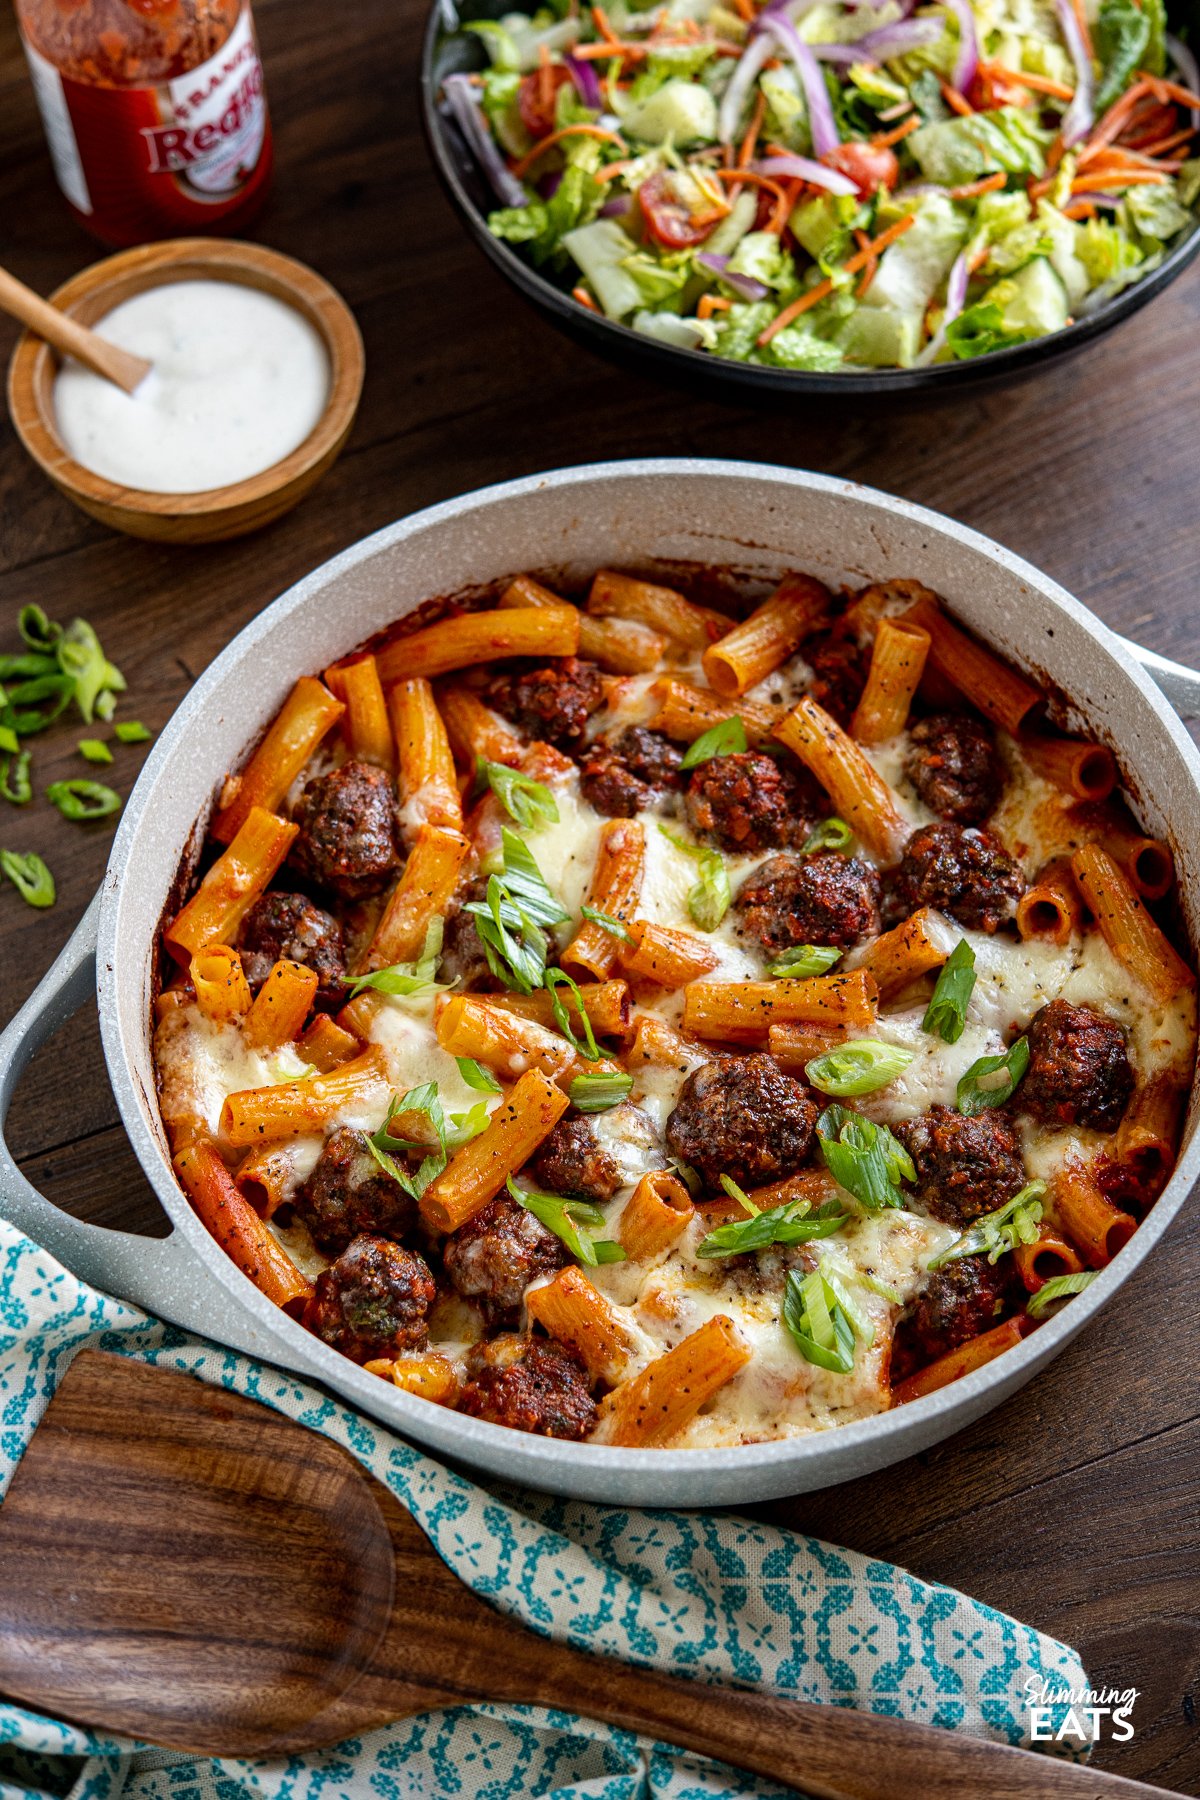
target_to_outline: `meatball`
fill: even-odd
[[[581,787],[584,797],[596,810],[608,816],[631,817],[659,802],[667,792],[679,786],[682,751],[668,738],[645,727],[632,725],[615,737],[601,737],[590,747],[581,765]]]
[[[603,703],[603,688],[598,668],[593,663],[573,657],[565,657],[548,666],[496,675],[488,685],[484,697],[488,703],[523,729],[530,736],[571,752],[579,747],[589,719]]]
[[[331,1006],[340,1004],[345,992],[346,971],[342,930],[338,921],[301,894],[268,892],[251,906],[242,924],[239,940],[243,969],[252,988],[257,990],[278,960],[291,960],[314,970],[318,976],[317,1000]]]
[[[462,1296],[478,1300],[489,1323],[509,1326],[514,1325],[528,1285],[540,1276],[553,1273],[571,1260],[564,1244],[527,1210],[505,1194],[489,1203],[447,1238],[442,1250],[446,1274]]]
[[[577,1116],[561,1119],[543,1142],[531,1165],[532,1173],[540,1184],[551,1193],[574,1197],[603,1205],[611,1200],[622,1184],[621,1172],[614,1158],[602,1148],[587,1120]]]
[[[912,1158],[916,1171],[916,1202],[930,1216],[961,1227],[983,1214],[995,1210],[1025,1185],[1026,1173],[1017,1135],[1009,1121],[994,1109],[971,1117],[938,1103],[925,1113],[896,1127],[896,1134]]]
[[[305,1307],[302,1323],[322,1340],[358,1362],[424,1349],[428,1340],[426,1315],[436,1296],[436,1287],[428,1266],[420,1255],[379,1236],[361,1235],[353,1239],[336,1261],[318,1277],[314,1293]]]
[[[1035,1014],[1028,1029],[1030,1064],[1017,1096],[1018,1107],[1046,1126],[1078,1125],[1105,1133],[1116,1130],[1131,1096],[1135,1080],[1126,1052],[1126,1039],[1121,1027],[1091,1008],[1055,998]]]
[[[697,1169],[708,1186],[716,1188],[723,1173],[749,1190],[789,1175],[803,1165],[812,1145],[818,1109],[807,1089],[797,1080],[782,1072],[770,1056],[758,1053],[706,1064],[688,1077],[665,1127],[668,1144],[681,1160]]]
[[[300,829],[291,854],[295,865],[315,883],[353,902],[381,892],[399,866],[395,796],[390,776],[381,768],[361,761],[350,761],[307,783],[294,815]]]
[[[469,884],[459,897],[461,903],[445,919],[438,980],[448,984],[457,983],[461,989],[484,989],[494,992],[498,984],[491,971],[483,944],[476,929],[475,916],[466,909],[466,903],[482,901],[486,898],[487,880],[483,878]]]
[[[992,730],[983,719],[969,714],[935,714],[919,721],[910,732],[911,748],[905,763],[905,770],[925,805],[944,818],[960,825],[978,825],[995,807],[1004,782]]]
[[[740,889],[734,904],[746,932],[773,955],[802,943],[848,948],[879,931],[880,882],[876,873],[867,863],[832,852],[817,852],[803,859],[788,855],[773,856],[749,876]]]
[[[815,635],[805,643],[802,654],[814,672],[810,688],[811,696],[844,726],[848,723],[861,697],[866,681],[866,669],[862,653],[854,639],[834,631]]]
[[[587,1437],[595,1426],[597,1411],[582,1364],[571,1351],[554,1340],[505,1336],[472,1347],[466,1358],[468,1376],[458,1401],[459,1410],[495,1424],[548,1437],[577,1440]]]
[[[982,1255],[959,1258],[932,1274],[928,1283],[906,1316],[899,1321],[894,1336],[891,1369],[893,1382],[901,1379],[989,1329],[1012,1307],[1019,1285],[1011,1256],[1003,1256],[993,1265]]]
[[[685,801],[688,820],[696,836],[716,843],[722,849],[733,854],[751,854],[793,843],[805,836],[817,810],[813,786],[788,767],[762,752],[750,751],[714,757],[698,766],[691,775]]]
[[[416,1203],[393,1178],[384,1171],[372,1155],[364,1133],[350,1128],[339,1128],[327,1139],[315,1168],[294,1195],[294,1209],[308,1227],[317,1247],[330,1252],[342,1251],[360,1234],[400,1237],[416,1222]]]
[[[900,865],[887,875],[886,910],[889,922],[899,922],[924,905],[949,913],[963,925],[991,932],[1012,915],[1024,888],[1021,871],[999,840],[987,831],[948,823],[919,828],[908,840]]]

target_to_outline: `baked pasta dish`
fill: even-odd
[[[434,602],[321,675],[300,679],[244,767],[225,782],[181,908],[165,922],[155,1045],[162,1111],[179,1180],[206,1226],[247,1276],[321,1340],[406,1391],[496,1424],[559,1438],[626,1446],[729,1447],[826,1429],[918,1398],[1002,1354],[1088,1283],[1126,1242],[1170,1175],[1195,1054],[1195,976],[1183,954],[1170,847],[1143,832],[1120,797],[1111,750],[1054,728],[1063,705],[966,633],[932,592],[907,579],[839,593],[797,572],[750,608],[601,569],[577,603],[522,575],[482,602]]]

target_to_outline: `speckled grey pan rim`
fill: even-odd
[[[929,511],[844,480],[749,463],[682,459],[603,464],[538,475],[449,500],[383,530],[317,569],[259,615],[208,668],[163,732],[124,811],[101,892],[56,966],[0,1040],[0,1116],[31,1050],[91,995],[93,945],[103,1042],[114,1093],[138,1157],[175,1227],[167,1240],[147,1240],[75,1222],[34,1192],[0,1142],[0,1209],[83,1277],[189,1328],[310,1377],[395,1429],[446,1457],[508,1480],[568,1496],[629,1504],[688,1506],[740,1503],[823,1487],[885,1466],[943,1439],[1016,1391],[1086,1325],[1162,1237],[1200,1170],[1194,1096],[1179,1167],[1147,1222],[1089,1290],[1014,1351],[949,1388],[900,1410],[799,1439],[713,1451],[632,1451],[528,1437],[439,1409],[389,1387],[324,1346],[266,1301],[209,1237],[174,1181],[155,1104],[148,1035],[152,935],[195,820],[206,811],[218,782],[275,711],[297,676],[318,669],[431,594],[449,593],[526,569],[587,571],[607,561],[648,571],[689,562],[736,568],[752,588],[797,565],[836,580],[915,576],[943,594],[962,619],[1005,653],[1071,691],[1081,717],[1116,750],[1151,827],[1167,833],[1177,854],[1189,931],[1200,940],[1200,759],[1178,719],[1127,646],[1045,575],[981,536]],[[1188,712],[1200,709],[1200,678],[1159,662],[1159,677]]]

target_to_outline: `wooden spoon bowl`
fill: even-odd
[[[362,387],[364,359],[360,334],[350,309],[333,288],[307,266],[271,250],[247,243],[193,238],[137,247],[86,268],[51,295],[51,303],[90,327],[124,301],[150,287],[186,280],[227,280],[259,289],[294,307],[312,326],[324,342],[330,365],[330,389],[324,413],[309,436],[286,457],[260,473],[222,487],[195,493],[167,494],[127,488],[89,470],[69,455],[58,433],[52,396],[60,358],[46,342],[27,331],[17,343],[8,372],[9,413],[23,445],[52,482],[82,510],[114,529],[142,538],[183,543],[213,542],[245,534],[283,515],[311,489],[337,458],[352,427]]]

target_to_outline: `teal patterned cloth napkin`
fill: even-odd
[[[1055,1689],[1087,1686],[1076,1652],[987,1606],[886,1563],[734,1516],[624,1510],[493,1492],[457,1474],[305,1382],[185,1334],[87,1287],[21,1234],[0,1221],[0,1492],[6,1483],[68,1363],[84,1345],[119,1352],[253,1397],[341,1444],[409,1508],[444,1559],[470,1587],[540,1632],[588,1649],[707,1681],[729,1680],[812,1701],[865,1708],[1017,1744],[1028,1743],[1025,1691],[1032,1678]],[[781,1789],[715,1763],[562,1713],[530,1707],[460,1707],[422,1716],[304,1759],[200,1761],[112,1740],[0,1703],[0,1800],[70,1794],[73,1800],[512,1800],[733,1800],[742,1795],[784,1800]]]

